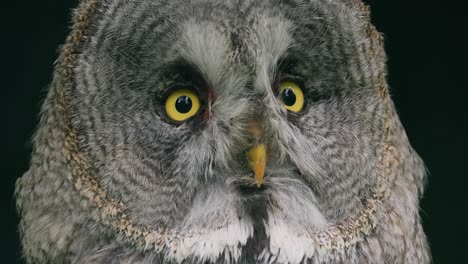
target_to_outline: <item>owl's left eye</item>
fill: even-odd
[[[280,84],[279,91],[279,97],[283,104],[286,109],[293,112],[297,112],[301,111],[304,105],[304,95],[302,90],[299,85],[294,82],[283,82]]]
[[[165,107],[166,112],[169,118],[173,119],[172,120],[180,122],[188,119],[196,114],[200,108],[200,101],[197,95],[193,91],[186,89],[182,89],[174,91],[170,94],[166,100]]]

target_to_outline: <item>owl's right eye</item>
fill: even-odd
[[[192,117],[197,114],[200,108],[200,101],[198,95],[194,92],[190,90],[186,89],[181,89],[173,92],[167,97],[165,105],[165,109],[168,117],[175,121],[181,122],[186,120]]]
[[[303,109],[304,103],[304,95],[302,90],[299,85],[294,82],[288,82],[290,81],[286,82],[282,82],[280,85],[279,92],[280,99],[287,110],[294,112],[299,112]]]

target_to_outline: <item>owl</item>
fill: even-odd
[[[417,204],[424,190],[425,168],[421,159],[412,148],[396,113],[386,80],[386,58],[381,35],[371,23],[368,7],[359,0],[132,0],[81,0],[74,14],[72,30],[61,50],[34,139],[30,169],[16,182],[16,201],[21,220],[19,226],[24,257],[28,263],[159,263],[242,264],[265,263],[278,264],[323,263],[429,263],[431,259]]]

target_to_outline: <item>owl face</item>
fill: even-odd
[[[388,117],[387,106],[382,101],[382,87],[385,74],[383,52],[379,41],[369,36],[372,30],[361,9],[344,1],[101,1],[89,27],[89,35],[81,44],[74,69],[75,81],[70,98],[72,126],[77,130],[80,149],[88,159],[100,184],[109,197],[125,204],[128,215],[136,225],[155,229],[166,228],[191,236],[173,257],[183,259],[194,252],[186,248],[202,248],[199,258],[214,258],[229,249],[230,255],[259,254],[266,249],[284,252],[301,251],[306,256],[310,241],[303,236],[350,217],[365,207],[364,200],[369,196],[378,179],[376,171],[380,156],[380,148],[385,139],[385,121]]]

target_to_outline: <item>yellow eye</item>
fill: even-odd
[[[297,112],[301,111],[304,105],[304,95],[302,89],[296,83],[292,82],[282,82],[280,85],[279,92],[279,96],[282,102],[286,109],[291,111],[293,112]]]
[[[165,108],[167,114],[172,120],[179,121],[184,121],[193,116],[197,113],[200,108],[200,102],[198,97],[193,91],[184,89],[174,91],[170,94],[166,101]]]

